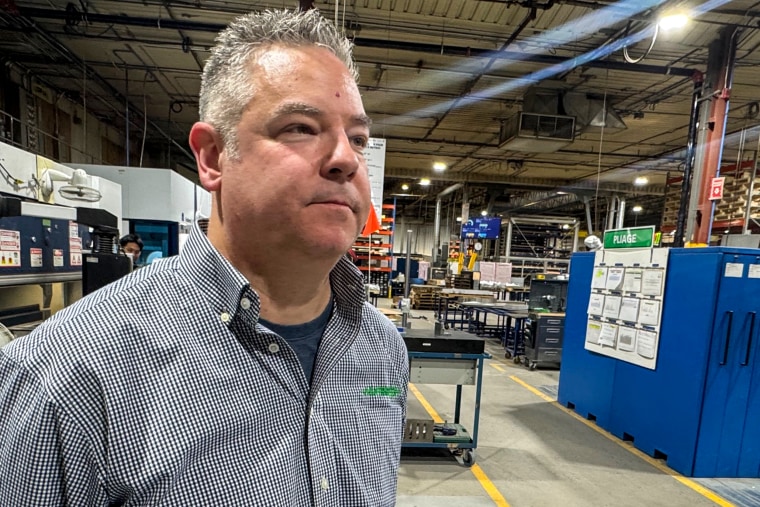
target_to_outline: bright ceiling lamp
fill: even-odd
[[[634,205],[636,206],[633,206],[632,211],[634,213],[639,213],[643,211],[643,210],[642,206],[638,205]]]
[[[481,215],[485,217],[486,216],[488,215],[488,211],[486,210],[482,210],[481,213]]]
[[[682,12],[673,12],[662,16],[658,21],[659,28],[665,31],[677,30],[682,28],[687,25],[690,19],[688,15]]]
[[[419,185],[424,186],[428,186],[431,184],[431,180],[428,178],[423,178],[419,180]]]
[[[408,188],[410,188],[408,184],[404,183],[401,187],[403,191],[406,191],[410,189]]]
[[[434,171],[438,172],[442,172],[446,170],[447,168],[447,164],[439,161],[440,162],[434,162],[433,167]]]
[[[636,177],[633,183],[636,186],[642,186],[647,185],[649,181],[647,177],[645,176],[639,176],[637,177]]]

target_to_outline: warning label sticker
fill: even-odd
[[[20,232],[11,230],[0,230],[0,268],[5,267],[20,267],[21,265],[20,253],[21,249]]]

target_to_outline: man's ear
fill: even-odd
[[[223,142],[220,136],[213,126],[207,123],[201,122],[196,122],[191,129],[189,136],[189,143],[196,159],[200,182],[203,187],[210,192],[218,192],[221,188],[221,169],[220,160],[223,149]]]

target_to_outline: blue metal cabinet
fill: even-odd
[[[670,251],[665,289],[656,370],[651,370],[586,351],[584,347],[586,314],[594,258],[588,254],[575,254],[572,259],[566,336],[560,375],[559,400],[565,405],[573,404],[580,414],[595,413],[600,426],[621,438],[630,439],[636,447],[653,456],[666,458],[669,466],[687,476],[714,477],[760,477],[760,354],[757,350],[760,306],[760,278],[749,278],[750,266],[760,264],[760,250],[728,248],[674,249]],[[741,276],[725,276],[736,270],[740,265]]]
[[[710,343],[710,330],[713,325],[717,296],[715,288],[720,280],[719,271],[723,254],[706,250],[672,249],[670,256],[664,295],[663,313],[656,370],[651,370],[621,361],[616,364],[609,431],[622,439],[632,439],[636,447],[652,456],[667,456],[668,465],[687,475],[691,475],[704,393],[704,372],[708,363]]]
[[[726,253],[722,258],[720,275],[725,275],[728,264],[741,265],[742,277],[721,276],[717,293],[717,303],[710,347],[710,356],[706,371],[704,399],[694,470],[694,476],[723,477],[757,476],[757,438],[752,434],[758,431],[760,421],[755,412],[748,412],[752,377],[756,363],[755,359],[757,326],[756,317],[760,292],[760,278],[747,278],[750,265],[760,263],[760,253],[750,254]],[[741,460],[745,464],[740,471],[739,465]],[[745,432],[748,445],[744,448]],[[747,415],[753,416],[755,420],[748,420]],[[755,462],[754,471],[749,464]]]
[[[588,352],[584,347],[587,323],[587,314],[594,261],[594,252],[573,253],[570,265],[570,277],[567,296],[567,307],[558,393],[558,400],[563,406],[570,407],[583,416],[596,421],[599,426],[607,428],[609,423],[614,372],[617,361],[612,358]]]

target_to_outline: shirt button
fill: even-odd
[[[247,298],[243,297],[245,298],[242,298],[240,303],[241,307],[245,310],[248,310],[251,306],[251,301]]]
[[[322,477],[320,483],[320,485],[321,489],[325,491],[329,489],[329,485],[328,480],[324,477]]]
[[[270,343],[268,347],[269,351],[274,354],[274,353],[278,353],[280,349],[278,344],[276,343]]]
[[[229,313],[225,312],[222,312],[220,316],[220,320],[225,324],[229,322],[231,318]]]

